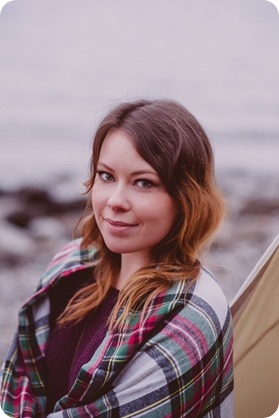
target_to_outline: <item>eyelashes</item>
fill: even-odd
[[[132,184],[142,189],[151,189],[157,187],[157,184],[156,184],[152,181],[146,178],[137,178],[139,179],[135,179]],[[97,170],[97,176],[105,183],[112,183],[115,181],[116,181],[114,176],[110,173],[106,171],[101,170]]]
[[[156,186],[152,181],[145,179],[137,179],[135,183],[139,185],[139,187],[146,189],[149,189],[153,187],[157,187]]]
[[[109,173],[105,171],[98,170],[97,173],[97,174],[101,180],[103,180],[105,182],[113,182],[114,180],[114,176]]]

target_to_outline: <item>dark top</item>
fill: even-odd
[[[103,303],[95,310],[83,320],[76,324],[65,324],[63,326],[56,324],[56,320],[63,311],[71,297],[81,288],[93,282],[93,269],[86,269],[71,274],[60,281],[53,291],[51,298],[50,335],[47,343],[46,350],[47,402],[47,413],[52,412],[56,402],[69,391],[75,380],[82,365],[88,362],[96,350],[102,342],[108,329],[107,322],[110,314],[116,302],[119,292],[116,288],[111,288]]]

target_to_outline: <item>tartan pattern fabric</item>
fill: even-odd
[[[47,418],[124,417],[164,418],[171,417],[233,417],[233,371],[231,315],[225,297],[208,270],[202,269],[201,275],[191,287],[185,301],[185,291],[189,285],[186,279],[177,282],[170,289],[154,298],[149,307],[143,323],[139,322],[140,312],[130,312],[130,316],[123,329],[117,332],[108,332],[104,340],[89,362],[83,365],[70,391],[56,403],[55,409]],[[2,409],[9,416],[21,418],[44,418],[46,406],[45,369],[44,353],[49,333],[49,294],[63,276],[70,276],[72,272],[88,267],[88,262],[94,258],[95,251],[93,247],[81,251],[79,239],[70,243],[54,257],[42,279],[36,292],[20,309],[18,330],[2,369],[1,398]]]

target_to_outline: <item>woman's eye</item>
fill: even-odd
[[[149,189],[153,187],[154,187],[154,183],[148,180],[144,179],[140,179],[136,181],[136,183],[139,187],[147,189]]]
[[[104,171],[97,171],[98,176],[104,181],[106,182],[110,182],[114,181],[114,177],[109,173]]]

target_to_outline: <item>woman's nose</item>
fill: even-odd
[[[130,203],[128,198],[128,194],[125,187],[121,186],[122,185],[117,185],[111,193],[107,201],[107,206],[113,210],[116,211],[120,210],[126,211],[130,209]]]

